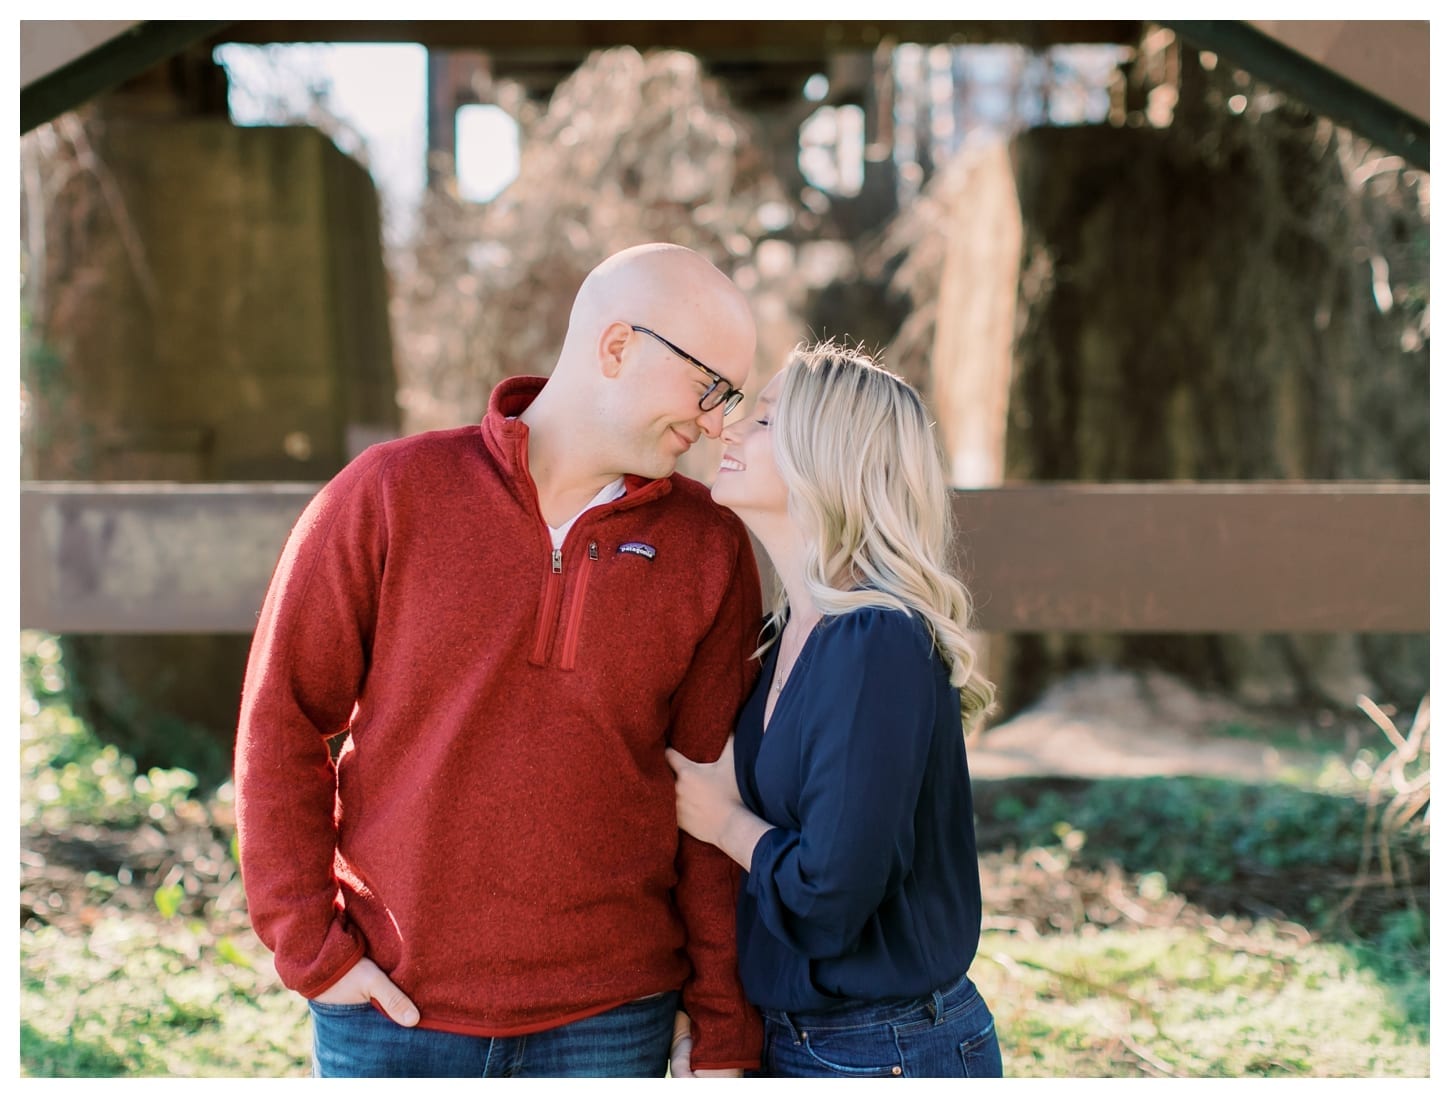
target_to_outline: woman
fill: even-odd
[[[672,751],[680,828],[722,849],[746,869],[736,917],[742,985],[765,1019],[762,1074],[792,1076],[1001,1076],[1002,1066],[992,1015],[966,974],[979,940],[981,900],[963,722],[979,719],[991,702],[992,686],[976,671],[965,628],[971,609],[967,591],[946,569],[950,506],[932,426],[918,394],[904,381],[857,353],[829,344],[794,353],[786,369],[765,387],[751,418],[724,431],[726,446],[712,496],[739,515],[772,557],[782,588],[765,626],[761,675],[720,761],[702,766]]]

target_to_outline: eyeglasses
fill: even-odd
[[[701,411],[710,411],[723,404],[723,415],[728,415],[737,407],[744,396],[744,392],[732,386],[729,381],[671,342],[648,328],[636,325],[631,325],[632,330],[649,336],[661,343],[672,352],[706,374],[712,380],[712,385],[700,398],[698,405]]]

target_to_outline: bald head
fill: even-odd
[[[652,243],[628,248],[605,259],[586,277],[576,297],[565,342],[565,358],[592,357],[600,332],[609,324],[619,322],[651,328],[692,352],[737,386],[743,386],[751,368],[755,346],[755,324],[746,298],[729,278],[698,253],[676,244]]]
[[[726,386],[743,390],[755,362],[756,330],[749,303],[734,283],[699,254],[681,246],[659,243],[632,247],[607,258],[586,277],[576,297],[563,347],[547,384],[521,416],[530,429],[529,462],[537,484],[550,479],[580,485],[588,497],[611,478],[626,473],[652,478],[669,476],[681,456],[703,436],[717,437],[724,425]]]

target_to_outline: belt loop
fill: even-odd
[[[778,1012],[780,1017],[791,1033],[793,1039],[795,1044],[800,1044],[802,1039],[801,1035],[800,1028],[792,1017],[789,1012],[782,1010]]]
[[[944,1010],[943,997],[940,989],[936,989],[932,995],[932,1003],[931,1007],[934,1019],[933,1025],[938,1026],[944,1023]]]

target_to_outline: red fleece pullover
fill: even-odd
[[[418,1004],[424,1028],[488,1036],[518,1035],[553,1027],[680,986],[695,1027],[697,1069],[758,1065],[762,1032],[738,982],[734,918],[738,871],[726,855],[678,832],[666,744],[699,761],[718,758],[759,665],[751,659],[761,616],[758,573],[745,529],[694,480],[626,478],[626,494],[581,516],[555,554],[527,468],[527,427],[517,420],[544,380],[514,377],[496,387],[482,426],[434,432],[371,447],[339,473],[306,508],[282,553],[260,616],[249,659],[237,742],[236,789],[241,861],[251,917],[285,984],[306,997],[318,996],[366,953]],[[326,740],[349,733],[334,766]]]

